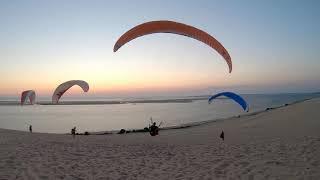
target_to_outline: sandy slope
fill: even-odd
[[[187,129],[160,131],[160,136],[152,137],[145,133],[140,133],[121,135],[79,136],[74,139],[67,135],[30,133],[0,129],[0,179],[144,179],[253,179],[320,179],[320,99],[316,99],[247,117],[236,118]],[[226,141],[222,142],[218,136],[222,129],[226,132]]]

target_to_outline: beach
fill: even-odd
[[[73,139],[71,135],[63,134],[31,133],[19,131],[0,129],[0,179],[320,179],[320,99],[318,98],[258,113],[248,116],[235,117],[188,128],[166,130],[160,131],[160,136],[152,137],[147,133],[134,133],[124,134],[77,136]],[[225,132],[225,141],[220,140],[219,136],[222,130]]]

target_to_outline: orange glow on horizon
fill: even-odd
[[[161,79],[145,78],[144,80],[139,78],[131,78],[121,79],[119,78],[118,80],[114,79],[104,80],[105,79],[91,80],[86,80],[89,84],[90,88],[87,94],[101,94],[126,93],[137,92],[154,91],[158,92],[165,91],[174,91],[186,89],[191,89],[204,86],[205,87],[212,85],[223,85],[223,81],[214,81],[208,82],[207,78],[202,80],[203,81],[192,79],[185,79],[173,78]],[[13,82],[5,82],[0,91],[1,93],[0,95],[20,95],[21,92],[27,89],[31,89],[35,90],[37,95],[51,95],[54,91],[57,86],[63,82],[53,83],[48,81],[37,82],[35,81]],[[74,86],[69,90],[67,94],[71,94],[76,95],[83,93],[80,87]]]

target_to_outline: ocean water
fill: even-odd
[[[206,97],[199,98],[191,97],[176,97],[179,99],[195,99],[191,101],[183,101],[178,103],[172,101],[168,102],[142,103],[151,99],[149,98],[139,98],[139,103],[108,104],[72,105],[28,105],[22,106],[18,105],[11,99],[0,100],[0,128],[28,131],[29,124],[32,124],[34,132],[69,133],[71,128],[76,126],[78,132],[90,131],[91,132],[119,130],[120,129],[141,129],[149,125],[151,116],[158,123],[162,122],[162,127],[167,127],[197,122],[219,119],[245,114],[248,113],[243,111],[239,105],[229,99],[216,99],[212,104],[208,104]],[[259,94],[243,95],[249,105],[250,109],[249,113],[266,109],[268,107],[274,107],[310,98],[320,97],[320,94],[275,94],[265,95]],[[129,99],[121,99],[112,99],[109,101],[125,101]],[[167,99],[162,96],[161,100]],[[137,100],[132,97],[131,100]],[[74,102],[78,99],[72,99]],[[103,100],[108,101],[108,99]]]

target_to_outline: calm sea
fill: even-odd
[[[162,126],[172,126],[203,121],[212,120],[245,114],[239,105],[228,99],[217,99],[212,104],[208,104],[207,100],[202,100],[197,97],[197,100],[175,103],[177,102],[164,103],[166,102],[157,103],[140,103],[150,98],[141,98],[137,99],[131,98],[131,100],[139,100],[139,103],[109,104],[73,105],[28,105],[24,106],[16,105],[11,105],[17,103],[9,99],[0,98],[0,128],[20,130],[28,131],[28,124],[32,124],[34,132],[69,133],[71,128],[76,125],[78,132],[91,131],[106,131],[124,129],[140,129],[149,125],[151,116],[155,122],[162,122]],[[243,95],[249,105],[250,109],[249,113],[266,109],[268,107],[280,106],[284,104],[302,100],[309,98],[320,97],[320,94],[287,94],[257,95]],[[126,101],[129,99],[121,99],[108,99],[111,101]],[[195,97],[176,97],[179,99],[194,99]],[[161,100],[167,99],[162,97]]]

